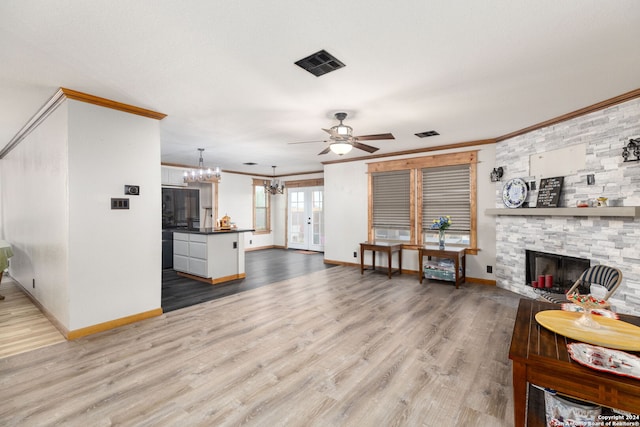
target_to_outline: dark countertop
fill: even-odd
[[[202,234],[206,235],[235,233],[252,232],[256,230],[252,229],[235,229],[225,230],[210,228],[200,228],[198,229],[174,229],[173,232],[195,234]]]

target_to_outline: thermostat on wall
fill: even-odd
[[[125,185],[124,188],[124,194],[127,195],[139,195],[140,193],[140,187],[136,185]]]

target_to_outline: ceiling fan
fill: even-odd
[[[354,147],[371,153],[376,152],[379,148],[364,144],[358,141],[396,139],[391,133],[369,135],[355,136],[352,135],[352,129],[350,126],[343,124],[343,120],[347,117],[347,113],[341,112],[337,112],[334,117],[339,121],[339,124],[334,126],[329,129],[322,129],[330,135],[329,140],[319,141],[313,141],[295,142],[290,144],[308,143],[315,142],[330,142],[329,146],[319,153],[319,155],[327,154],[331,151],[339,155],[343,155],[349,152]]]

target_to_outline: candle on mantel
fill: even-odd
[[[538,281],[532,281],[532,283],[531,283],[533,288],[538,288]]]
[[[546,275],[545,277],[545,281],[544,283],[546,288],[551,288],[553,285],[553,276],[551,275]]]
[[[538,287],[540,288],[544,288],[545,284],[545,276],[543,275],[539,275],[538,278]]]

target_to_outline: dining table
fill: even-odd
[[[562,305],[525,298],[519,300],[508,357],[512,360],[513,393],[514,403],[514,426],[519,427],[539,425],[535,420],[544,420],[544,415],[530,405],[534,400],[531,395],[538,388],[547,388],[568,396],[607,407],[636,413],[640,407],[640,379],[632,376],[615,374],[579,363],[570,356],[569,345],[580,341],[556,332],[544,326],[536,320],[536,314],[553,310],[562,310]],[[640,326],[640,317],[618,313],[617,316],[624,330]],[[621,341],[630,348],[637,348],[636,344],[640,345],[640,336],[631,333],[628,340]],[[639,351],[625,351],[632,358],[640,355]],[[537,316],[541,319],[545,316]],[[534,388],[529,385],[538,386]]]

